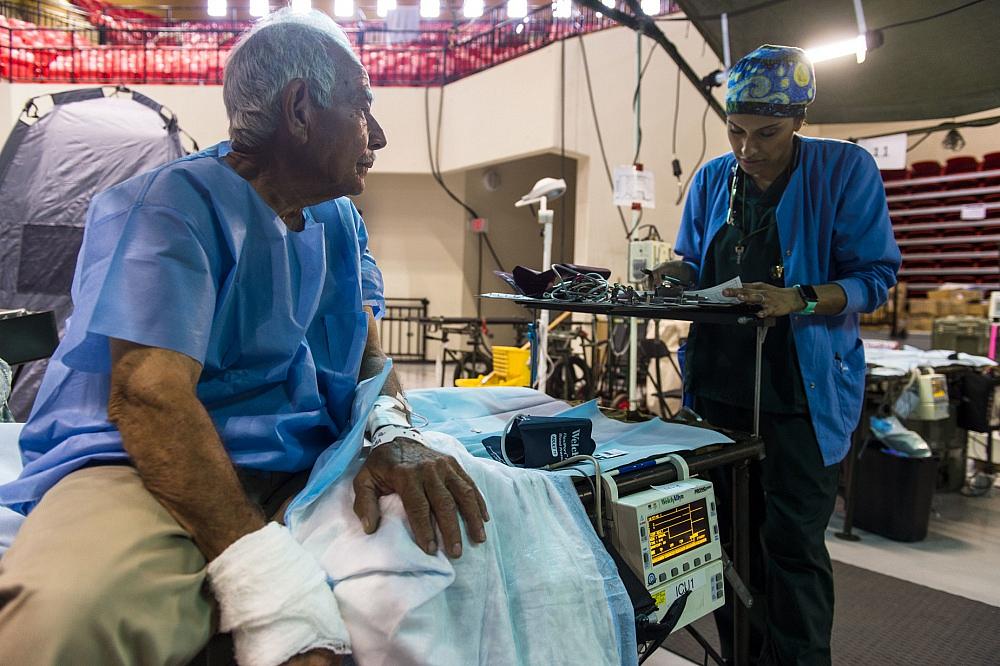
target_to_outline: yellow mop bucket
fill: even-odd
[[[530,386],[530,350],[516,347],[502,346],[494,346],[492,350],[493,354],[493,371],[486,375],[482,375],[472,379],[457,379],[454,384],[459,387],[508,386]]]

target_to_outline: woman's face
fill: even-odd
[[[778,176],[787,165],[792,153],[794,133],[802,127],[803,118],[781,118],[768,116],[741,114],[732,114],[727,117],[727,133],[732,150],[740,166],[747,174],[756,179],[770,180]]]

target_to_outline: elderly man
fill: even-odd
[[[373,318],[383,306],[380,273],[367,249],[366,227],[346,195],[359,194],[385,136],[372,114],[369,79],[341,29],[321,13],[295,14],[282,10],[255,27],[231,53],[223,90],[232,140],[136,177],[93,199],[73,289],[75,312],[51,364],[21,441],[26,466],[20,478],[0,489],[0,502],[30,514],[0,567],[0,664],[186,664],[210,639],[216,607],[221,630],[232,631],[240,663],[336,663],[351,645],[323,571],[281,525],[267,522],[303,484],[314,462],[348,425],[355,385],[385,366]],[[472,541],[485,540],[486,507],[474,484],[453,459],[421,446],[394,375],[368,424],[374,446],[355,481],[355,511],[369,534],[379,525],[379,496],[395,493],[403,500],[416,542],[430,554],[441,548],[454,558],[461,555],[460,513]]]

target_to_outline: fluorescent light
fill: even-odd
[[[424,18],[436,18],[440,16],[440,0],[420,0],[420,15]]]
[[[484,0],[464,0],[463,7],[463,14],[465,18],[476,18],[482,16],[484,12]]]
[[[660,0],[641,0],[640,5],[643,12],[644,13],[649,16],[653,16],[658,15],[661,11],[661,4]]]
[[[510,18],[521,18],[527,15],[528,8],[527,5],[527,0],[508,0],[507,5],[507,16]]]
[[[300,13],[304,13],[310,11],[312,7],[311,0],[291,0],[291,8],[293,12]]]
[[[354,0],[334,0],[334,16],[342,18],[354,17]]]
[[[226,0],[208,0],[207,7],[207,14],[211,17],[225,17],[227,14],[227,4]]]
[[[611,8],[615,8],[616,6],[616,0],[602,0],[602,4],[607,7]]]
[[[867,40],[865,34],[861,34],[856,37],[817,47],[804,50],[807,56],[814,64],[844,56],[854,54],[858,64],[865,62],[867,50]]]
[[[383,18],[387,17],[389,11],[396,9],[396,0],[377,0],[376,9],[377,16]]]
[[[269,0],[250,0],[249,7],[249,14],[253,17],[261,17],[266,16],[269,12]]]
[[[553,18],[570,18],[572,13],[572,0],[555,0],[552,7]]]

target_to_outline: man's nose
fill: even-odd
[[[387,139],[383,128],[373,116],[369,113],[368,122],[369,135],[368,146],[370,150],[375,151],[380,150],[387,146]]]

